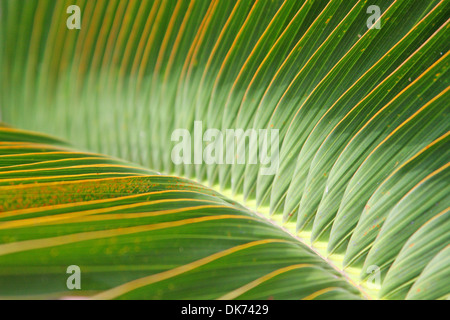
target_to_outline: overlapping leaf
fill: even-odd
[[[214,191],[185,179],[155,174],[150,171],[101,156],[64,149],[49,137],[11,129],[0,129],[2,137],[0,159],[0,240],[0,298],[59,298],[74,295],[66,286],[68,266],[76,265],[81,269],[82,289],[75,293],[84,297],[103,298],[167,298],[188,299],[241,298],[250,296],[257,299],[278,298],[336,298],[357,299],[360,294],[346,279],[306,246],[269,222]]]

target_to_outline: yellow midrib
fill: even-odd
[[[335,254],[328,255],[327,250],[327,242],[315,242],[313,245],[310,240],[310,232],[296,232],[295,223],[292,222],[288,223],[282,223],[282,215],[278,215],[270,216],[270,208],[266,206],[260,206],[256,211],[256,200],[244,200],[243,194],[233,195],[231,189],[222,190],[219,185],[209,186],[208,182],[203,182],[202,184],[209,187],[215,191],[237,202],[256,215],[266,220],[276,227],[290,235],[291,237],[305,245],[321,258],[334,269],[338,272],[353,286],[358,289],[363,298],[374,300],[378,299],[380,288],[369,284],[365,281],[361,281],[359,277],[362,271],[360,268],[343,268],[343,255]]]

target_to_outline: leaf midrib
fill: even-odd
[[[237,202],[241,206],[251,213],[252,213],[263,219],[276,228],[287,234],[290,237],[308,248],[319,257],[327,264],[337,272],[353,287],[357,289],[363,298],[370,300],[377,300],[379,288],[370,288],[363,282],[359,281],[359,275],[362,270],[358,268],[354,268],[354,274],[347,272],[344,268],[332,260],[340,260],[336,254],[327,255],[326,250],[322,250],[311,243],[306,237],[302,237],[301,234],[296,234],[295,226],[291,226],[282,223],[274,219],[268,214],[269,210],[269,207],[260,207],[256,210],[251,208],[249,201],[245,201],[242,194],[233,194],[231,189],[221,189],[219,185],[209,186],[208,183],[197,181],[196,182],[215,191],[224,196]],[[182,177],[189,180],[192,180],[190,178]],[[268,212],[266,214],[262,212]]]

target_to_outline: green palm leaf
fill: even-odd
[[[448,246],[450,242],[448,167],[449,152],[448,87],[450,5],[448,1],[364,0],[297,1],[93,0],[30,1],[0,0],[0,120],[19,129],[0,126],[0,298],[57,298],[75,295],[97,298],[202,299],[348,299],[367,298],[400,299],[447,299],[450,293]],[[261,175],[262,164],[244,163],[222,164],[175,164],[172,160],[172,134],[177,128],[195,132],[194,121],[202,121],[203,129],[279,129],[280,161],[275,175]],[[68,266],[79,265],[82,272],[82,290],[70,291],[66,285]],[[80,7],[81,29],[67,29],[69,5]],[[257,150],[241,140],[235,151],[238,158],[258,159]],[[380,28],[368,28],[369,6],[381,8]]]

